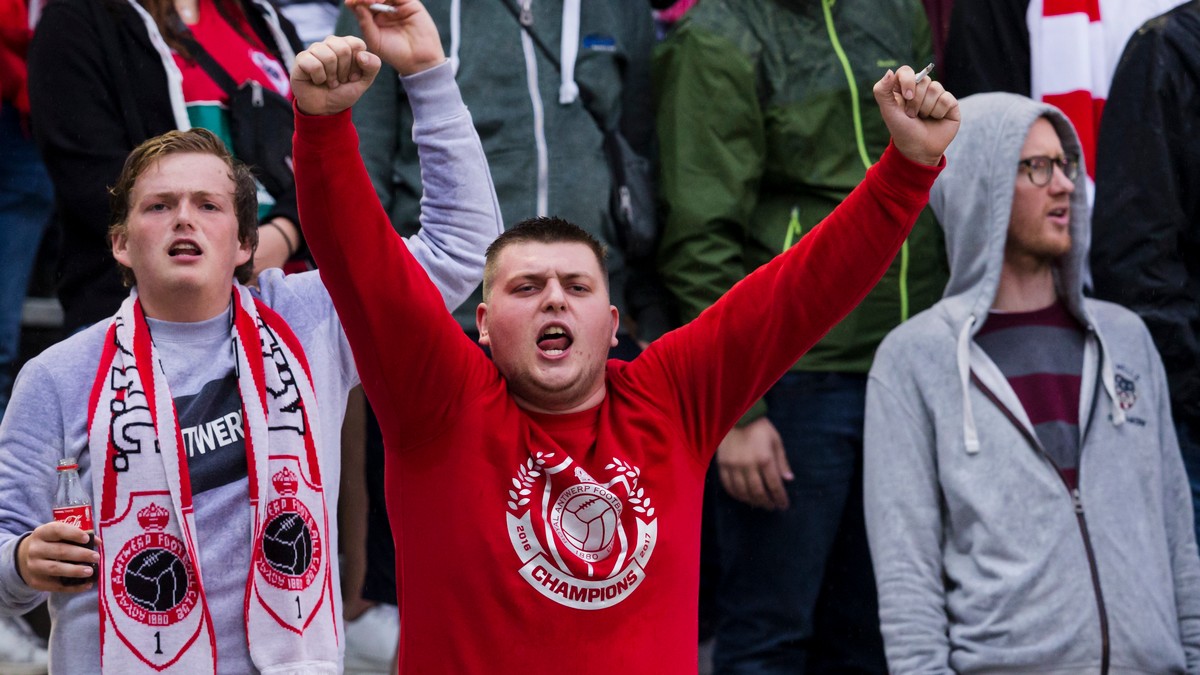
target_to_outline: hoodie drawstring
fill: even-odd
[[[459,67],[459,57],[461,41],[461,0],[452,0],[450,7],[450,50],[449,59],[453,73],[456,75]]]
[[[560,53],[561,66],[559,98],[559,103],[563,105],[571,104],[578,98],[579,89],[574,76],[580,41],[580,26],[581,0],[563,0]]]
[[[971,336],[971,330],[976,322],[974,315],[970,315],[958,335],[956,356],[962,391],[964,444],[967,452],[971,454],[977,453],[980,449],[980,444],[972,406],[970,399],[970,364],[969,360]]]

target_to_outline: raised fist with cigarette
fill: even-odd
[[[932,165],[938,164],[944,151],[956,134],[959,126],[960,117],[957,99],[939,83],[927,77],[919,77],[907,64],[894,71],[889,70],[875,85],[872,91],[897,149],[912,161]],[[930,68],[926,68],[921,75],[927,75]]]
[[[299,111],[312,115],[326,115],[338,113],[352,106],[370,85],[379,71],[382,59],[404,76],[412,75],[445,62],[445,56],[437,30],[423,5],[417,0],[390,0],[385,3],[373,3],[369,0],[347,0],[347,4],[356,14],[364,38],[331,36],[298,54],[291,76],[293,90]]]

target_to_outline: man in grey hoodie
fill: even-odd
[[[1069,122],[1057,109],[1013,94],[981,94],[962,101],[963,124],[931,195],[931,205],[944,228],[952,275],[941,302],[894,330],[881,344],[869,377],[865,438],[865,509],[889,668],[895,673],[924,672],[1158,673],[1200,672],[1200,571],[1187,484],[1173,428],[1163,367],[1146,328],[1133,312],[1082,296],[1082,283],[1090,236],[1079,141]]]

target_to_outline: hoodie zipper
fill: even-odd
[[[841,45],[832,16],[832,7],[836,0],[822,0],[822,8],[827,30],[833,50],[841,65],[846,78],[851,101],[851,110],[857,148],[865,171],[873,165],[866,148],[862,122],[862,114],[858,88],[848,56]],[[900,252],[900,268],[898,276],[898,285],[900,308],[900,323],[906,322],[909,317],[908,276],[909,266],[909,244],[907,236],[902,244]]]
[[[1110,651],[1108,622],[1105,604],[1099,581],[1098,570],[1089,534],[1083,507],[1078,486],[1071,491],[1071,496],[1077,521],[1083,540],[1087,554],[1093,586],[1098,607],[1102,641],[1102,654],[1101,673],[1106,675],[1109,670]]]
[[[548,145],[545,130],[545,115],[539,81],[537,57],[533,41],[525,27],[533,25],[532,0],[521,0],[521,37],[525,62],[527,86],[533,117],[533,128],[536,157],[536,191],[535,216],[548,216],[549,170]]]
[[[1099,579],[1098,568],[1090,537],[1080,493],[1078,486],[1072,488],[1066,482],[1057,464],[1042,448],[1040,443],[1015,415],[982,381],[975,373],[971,372],[970,378],[981,391],[1005,416],[1024,437],[1037,454],[1043,457],[1054,469],[1056,474],[1071,498],[1077,524],[1084,546],[1089,568],[1099,619],[1102,651],[1101,658],[1101,674],[1105,675],[1109,672],[1110,650],[1108,621],[1105,602]],[[1077,470],[1077,484],[1081,475],[1081,470]],[[1083,436],[1081,433],[1080,442],[1082,451]]]

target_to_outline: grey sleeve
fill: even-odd
[[[486,247],[503,231],[502,217],[483,148],[455,81],[453,70],[448,62],[402,79],[414,112],[413,137],[419,148],[423,193],[421,201],[421,230],[405,240],[412,253],[441,292],[448,308],[458,307],[481,282]]]
[[[893,673],[952,673],[949,664],[948,618],[945,611],[942,552],[942,516],[931,421],[909,410],[902,400],[873,373],[868,383],[864,441],[864,502],[867,532],[877,583],[881,626],[889,670]],[[882,359],[876,357],[875,368],[881,368]]]
[[[23,614],[44,601],[49,594],[31,589],[17,573],[15,553],[22,536],[50,520],[56,483],[55,468],[58,459],[64,455],[65,432],[62,406],[57,389],[47,369],[35,361],[23,368],[15,383],[12,397],[0,425],[0,613],[12,615]]]
[[[328,291],[317,270],[285,275],[278,267],[264,270],[258,277],[258,285],[260,296],[267,304],[278,311],[282,309],[287,312],[300,310],[305,312],[315,321],[321,324],[320,332],[330,349],[307,354],[309,359],[336,359],[346,390],[352,389],[361,382],[349,343]]]

